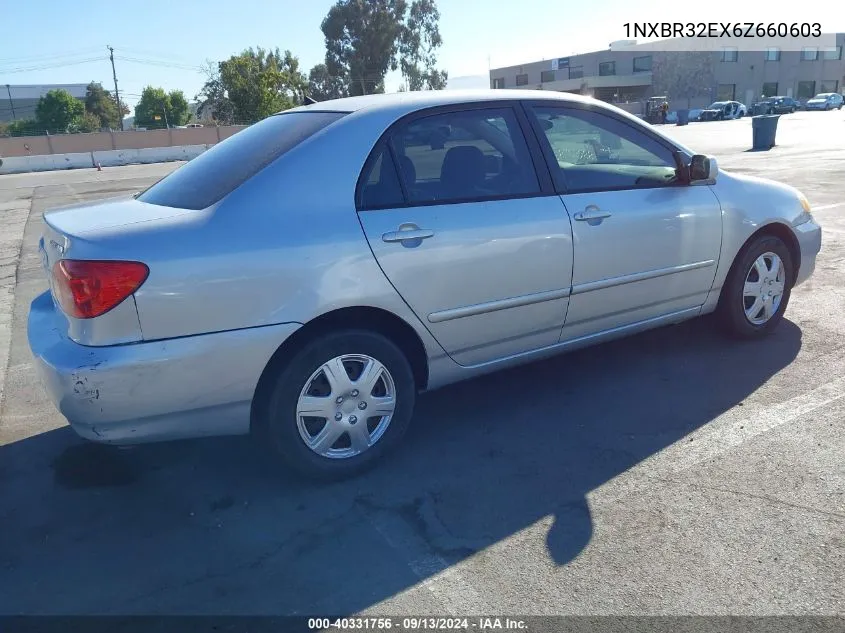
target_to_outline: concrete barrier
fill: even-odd
[[[97,163],[104,167],[192,160],[213,145],[189,145],[168,147],[98,151],[77,153],[13,157],[4,157],[2,166],[0,166],[0,175],[20,173],[96,167]]]

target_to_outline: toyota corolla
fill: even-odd
[[[727,334],[753,339],[771,332],[782,318],[793,288],[812,275],[822,236],[805,197],[789,185],[719,171],[716,160],[687,149],[630,114],[591,99],[557,93],[511,90],[467,93],[445,91],[357,97],[302,106],[265,119],[217,145],[131,199],[109,200],[49,211],[40,247],[50,289],[32,302],[28,328],[29,343],[50,397],[80,436],[100,443],[126,444],[204,436],[255,433],[289,466],[312,477],[337,478],[360,472],[397,445],[411,420],[417,393],[506,367],[714,312]]]

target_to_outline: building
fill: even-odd
[[[57,84],[35,85],[18,85],[0,84],[0,123],[15,120],[34,119],[37,104],[40,98],[52,90],[60,89],[65,90],[78,99],[85,100],[88,83],[83,84]]]
[[[717,100],[737,100],[749,104],[765,96],[785,95],[804,101],[821,92],[839,92],[845,95],[845,61],[843,57],[844,33],[838,33],[835,48],[805,48],[799,52],[772,48],[756,51],[741,51],[735,48],[696,54],[707,56],[708,78],[697,95],[688,100],[670,93],[660,69],[670,67],[665,62],[670,56],[684,53],[656,52],[654,43],[639,45],[630,41],[613,43],[612,49],[494,69],[489,72],[491,87],[503,89],[533,89],[583,93],[614,103],[637,103],[649,97],[668,95],[671,108],[698,108]]]

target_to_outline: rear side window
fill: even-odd
[[[395,164],[386,144],[383,143],[374,160],[370,163],[369,172],[361,184],[359,206],[362,210],[370,210],[390,208],[404,205],[405,201]]]
[[[306,139],[341,118],[346,113],[322,112],[293,112],[269,117],[239,132],[214,146],[144,191],[137,199],[150,204],[194,210],[203,209],[217,202],[274,160]]]

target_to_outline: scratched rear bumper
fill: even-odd
[[[37,371],[51,400],[79,435],[90,440],[107,443],[128,444],[184,438],[248,433],[251,403],[259,377],[273,353],[301,325],[285,324],[165,340],[103,347],[84,347],[67,338],[67,321],[55,306],[47,291],[32,302],[28,323],[28,338]]]

